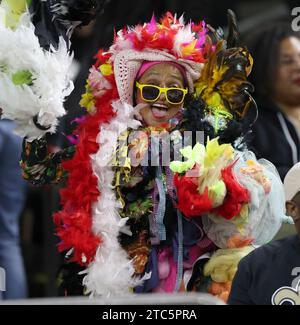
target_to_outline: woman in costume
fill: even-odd
[[[48,155],[44,134],[52,130],[60,112],[27,111],[28,120],[20,124],[20,133],[26,137],[22,159],[23,176],[34,184],[54,183],[68,177],[66,188],[61,191],[63,208],[53,216],[61,241],[59,249],[67,252],[68,261],[80,265],[84,292],[93,296],[109,296],[137,292],[158,292],[197,291],[209,292],[226,300],[238,260],[253,249],[252,244],[260,244],[270,240],[279,228],[283,214],[283,204],[281,184],[276,171],[271,164],[256,161],[255,156],[244,148],[241,121],[252,101],[249,93],[251,86],[246,80],[253,64],[247,50],[236,45],[236,31],[233,18],[228,42],[204,22],[185,24],[182,17],[178,19],[167,13],[158,23],[154,18],[148,23],[131,28],[124,28],[116,34],[114,42],[108,51],[100,50],[96,56],[97,61],[90,71],[86,89],[81,102],[88,112],[74,133],[76,145],[56,154]],[[187,131],[204,131],[204,144],[194,139],[180,151],[185,160],[178,160],[178,152]],[[170,163],[162,164],[165,156],[159,145],[159,140],[166,141],[171,140]],[[32,77],[26,86],[35,88],[36,80]]]

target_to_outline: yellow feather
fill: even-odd
[[[194,40],[194,41],[189,44],[190,45],[184,46],[182,48],[182,56],[184,57],[188,56],[192,54],[194,49],[197,42],[197,40]]]
[[[25,12],[27,8],[27,4],[28,4],[26,0],[2,0],[0,7],[4,10],[5,14],[5,18],[4,22],[6,26],[7,27],[12,28],[12,29],[16,27],[20,18],[21,15]]]
[[[209,110],[215,115],[218,114],[218,111],[223,111],[242,116],[244,112],[247,108],[251,99],[246,99],[243,92],[241,89],[248,84],[247,77],[250,73],[253,65],[253,60],[246,48],[236,48],[226,49],[224,40],[222,40],[217,43],[214,51],[212,50],[208,56],[208,59],[204,66],[199,80],[195,82],[195,95],[201,97],[207,105]],[[240,93],[244,99],[238,102],[236,98]],[[234,116],[227,115],[228,120]],[[244,67],[241,71],[240,67]]]

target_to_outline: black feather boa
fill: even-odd
[[[207,111],[205,102],[200,98],[192,98],[187,101],[184,111],[183,119],[178,128],[183,130],[194,131],[192,132],[200,131],[204,131],[204,144],[206,144],[208,136],[211,139],[219,137],[219,144],[229,143],[237,149],[245,148],[245,137],[249,131],[245,129],[243,121],[240,119],[233,119],[228,122],[226,128],[216,132],[213,126],[209,122],[205,120],[206,111]],[[237,145],[236,141],[237,139],[241,139]]]

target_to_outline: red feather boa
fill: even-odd
[[[82,265],[88,265],[94,258],[97,248],[101,242],[101,238],[95,235],[92,230],[92,206],[98,199],[101,194],[98,188],[96,176],[93,173],[90,156],[96,153],[99,149],[99,145],[96,140],[100,131],[99,126],[105,123],[109,123],[115,115],[111,105],[112,100],[118,98],[118,95],[113,75],[106,78],[113,84],[112,89],[108,90],[101,98],[96,101],[97,112],[93,115],[88,115],[84,122],[76,129],[75,134],[79,135],[79,142],[76,147],[76,153],[72,159],[63,163],[63,167],[69,174],[66,188],[60,191],[61,199],[63,206],[63,210],[54,214],[54,222],[57,228],[57,234],[61,240],[59,244],[59,251],[64,251],[73,248],[72,261],[76,262]],[[107,58],[103,56],[101,61],[101,54],[98,54],[96,67],[105,62]]]

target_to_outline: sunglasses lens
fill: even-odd
[[[151,86],[144,86],[142,91],[142,95],[145,100],[151,100],[149,101],[156,100],[159,94],[159,89]]]
[[[182,90],[178,89],[171,89],[167,91],[168,100],[172,103],[177,104],[175,103],[180,103],[183,99],[184,95],[184,92]]]

